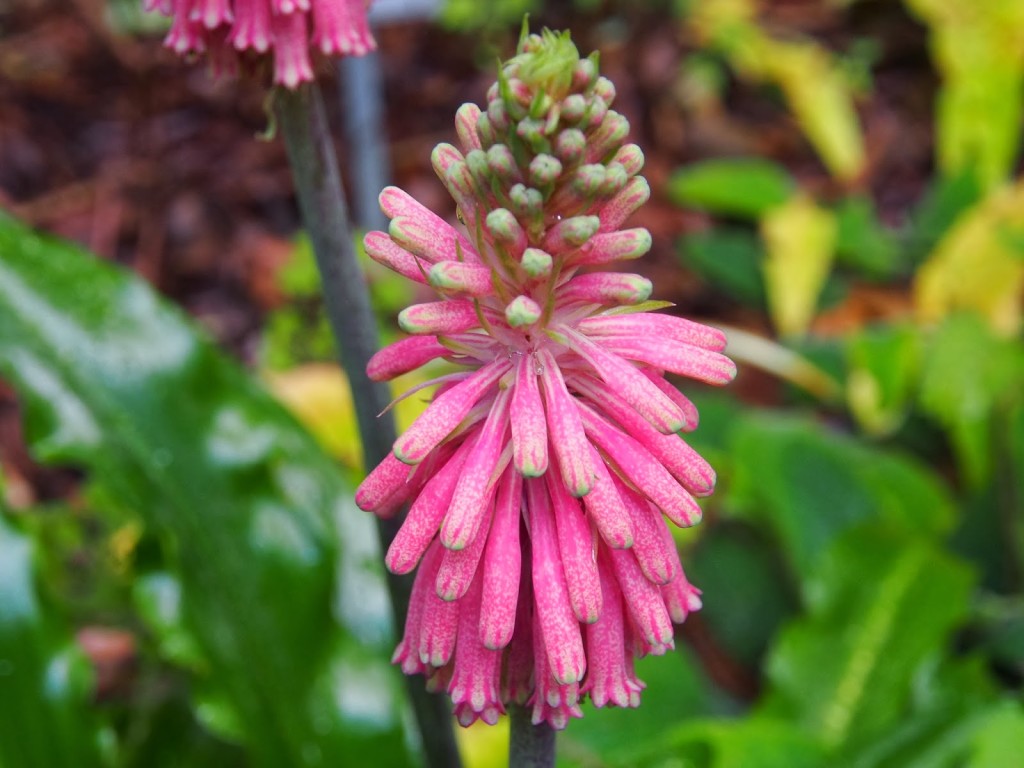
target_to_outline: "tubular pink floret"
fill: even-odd
[[[274,14],[271,19],[271,29],[275,67],[274,80],[275,84],[282,85],[290,89],[294,89],[304,82],[311,82],[314,78],[309,53],[308,28],[306,17],[302,13]]]
[[[593,556],[594,544],[590,529],[579,501],[570,495],[560,481],[553,473],[547,476],[547,487],[554,513],[560,555],[562,560],[570,602],[576,617],[580,622],[587,624],[597,621],[602,611],[601,591],[596,563]]]
[[[375,353],[367,365],[367,374],[373,381],[386,381],[416,369],[436,358],[450,354],[450,350],[439,343],[436,336],[416,336],[395,342]]]
[[[522,496],[522,477],[511,467],[506,470],[498,488],[493,521],[484,556],[482,580],[483,598],[480,620],[480,640],[486,647],[497,650],[505,648],[511,641],[516,624],[517,600],[520,587],[521,560],[520,541],[520,508]]]

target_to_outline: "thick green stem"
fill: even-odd
[[[530,709],[519,705],[511,705],[509,709],[510,725],[509,768],[553,768],[555,764],[555,731],[546,722],[536,725],[532,723]]]
[[[366,365],[377,348],[378,334],[363,275],[357,260],[345,199],[320,91],[315,84],[307,84],[296,90],[277,89],[273,107],[288,154],[302,218],[312,243],[323,286],[324,303],[339,352],[339,359],[349,379],[362,442],[365,467],[372,468],[388,454],[397,435],[391,413],[378,417],[391,400],[386,386],[368,379]],[[426,763],[431,768],[452,768],[460,765],[447,699],[427,693],[420,678],[405,678],[421,734]],[[408,580],[389,576],[388,583],[397,628],[403,627],[411,589]],[[387,548],[401,520],[379,521],[378,530],[383,549]]]

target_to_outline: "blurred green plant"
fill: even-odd
[[[358,764],[368,751],[379,765],[409,765],[398,683],[389,665],[390,620],[370,522],[353,507],[351,484],[285,411],[138,279],[97,261],[73,246],[35,234],[5,216],[0,219],[0,372],[20,393],[28,442],[39,461],[86,470],[90,484],[131,513],[154,542],[155,556],[134,574],[134,612],[162,659],[188,678],[192,716],[173,718],[185,734],[196,721],[223,743],[241,745],[251,766]],[[158,740],[162,765],[189,763],[187,738],[180,739],[183,757],[165,719],[126,716],[106,749],[113,765],[155,765],[139,757],[154,754],[145,741]],[[47,632],[23,586],[20,599],[0,601],[0,627],[27,623],[24,631]],[[18,712],[46,689],[0,696],[0,721],[18,723]],[[17,568],[28,543],[12,537],[7,523],[0,534],[14,553],[3,558],[3,566]],[[25,664],[29,674],[56,652],[55,640],[44,640]],[[10,767],[90,764],[87,751],[80,761],[9,762]],[[69,698],[36,705],[69,707],[77,699]],[[82,728],[88,721],[80,708],[71,723]]]

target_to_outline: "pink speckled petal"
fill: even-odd
[[[564,685],[581,681],[586,669],[586,662],[579,625],[573,612],[559,552],[553,512],[543,479],[525,480],[527,497],[528,521],[532,551],[532,583],[543,586],[535,591],[536,615],[535,619],[547,650],[546,657],[555,680]]]
[[[292,13],[273,15],[271,19],[271,31],[273,39],[274,67],[274,83],[294,90],[304,82],[310,82],[315,80],[309,55],[307,21],[305,13]]]
[[[623,612],[622,595],[606,558],[602,558],[599,570],[603,604],[602,612],[599,621],[586,627],[586,644],[589,668],[584,691],[588,693],[594,706],[599,708],[609,704],[622,707],[635,706],[627,680],[625,633],[625,618]]]
[[[386,381],[414,370],[437,358],[451,354],[450,350],[438,342],[436,336],[416,336],[397,341],[383,348],[373,355],[367,365],[367,374],[373,381]]]
[[[616,465],[621,473],[664,512],[678,526],[690,526],[699,522],[702,512],[692,496],[682,488],[660,462],[636,440],[611,425],[587,406],[581,406],[584,426],[588,435],[594,442]]]
[[[668,339],[648,336],[621,337],[620,336],[599,337],[598,342],[608,351],[626,358],[645,363],[655,368],[669,371],[715,385],[722,385],[731,381],[736,375],[736,367],[734,362],[722,354],[698,347],[679,343]]]
[[[560,330],[566,335],[573,350],[586,360],[606,383],[659,431],[666,434],[679,431],[686,423],[681,409],[633,365],[620,357],[609,352],[588,338],[561,325]]]
[[[634,542],[632,525],[629,515],[625,512],[622,502],[612,481],[612,476],[601,456],[593,447],[589,447],[595,472],[595,477],[590,492],[582,499],[587,512],[600,534],[602,540],[610,547],[617,549],[630,548]]]
[[[720,351],[726,347],[726,335],[717,329],[676,316],[650,313],[637,313],[635,314],[616,314],[595,316],[583,319],[577,326],[578,330],[590,336],[619,336],[664,339],[695,346],[714,351]]]
[[[507,439],[510,392],[506,389],[499,391],[481,431],[475,447],[461,474],[441,530],[441,541],[446,548],[457,550],[462,549],[475,540],[494,492],[493,476]]]
[[[481,642],[488,648],[499,649],[506,647],[511,641],[516,624],[517,607],[523,554],[520,548],[520,511],[522,500],[522,477],[510,466],[499,482],[492,525],[487,541],[483,564],[483,598],[480,619],[479,633]]]
[[[527,353],[519,357],[516,362],[516,379],[513,391],[510,413],[514,466],[525,477],[537,477],[542,475],[548,470],[548,438],[544,407],[539,390],[537,369],[538,363],[532,354]]]
[[[471,376],[455,385],[436,398],[433,402],[395,443],[394,453],[401,461],[411,464],[419,463],[458,426],[485,394],[511,368],[508,361],[498,360],[482,367]]]
[[[584,623],[591,623],[597,620],[601,613],[601,592],[594,550],[596,543],[579,501],[570,495],[559,478],[551,473],[545,478],[554,513],[560,554],[566,580],[570,603],[577,619]]]
[[[355,500],[360,509],[368,511],[374,511],[407,483],[412,469],[409,465],[399,461],[393,454],[389,454],[366,477],[357,489],[355,495]]]
[[[436,536],[450,504],[455,488],[464,466],[475,446],[476,438],[470,438],[460,446],[439,471],[430,478],[412,504],[405,520],[390,545],[384,562],[392,573],[401,574],[410,572]]]
[[[638,629],[646,642],[653,646],[668,645],[673,642],[674,633],[671,620],[659,587],[645,578],[633,553],[628,550],[610,550],[605,550],[614,568],[616,579],[623,594],[625,604]]]
[[[398,316],[399,326],[408,333],[418,335],[433,334],[451,334],[460,333],[479,326],[480,322],[476,307],[471,300],[458,299],[417,304],[406,308]]]
[[[554,358],[548,350],[542,349],[536,353],[536,358],[541,367],[540,380],[545,402],[548,432],[562,478],[572,495],[583,496],[590,490],[594,475],[588,442],[582,425],[576,399],[569,394],[559,368]]]

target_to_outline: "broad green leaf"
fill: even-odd
[[[790,198],[795,185],[788,173],[776,164],[757,158],[709,159],[689,165],[673,174],[668,184],[668,194],[675,204],[700,208],[714,213],[754,219],[783,204]]]
[[[765,307],[764,279],[762,274],[763,246],[752,232],[736,228],[716,228],[709,231],[688,235],[680,240],[680,260],[709,283],[747,306],[761,309]]]
[[[919,269],[915,277],[914,298],[918,315],[923,321],[936,322],[957,309],[973,310],[985,317],[994,330],[1008,337],[1018,333],[1024,320],[1024,180],[1015,185],[995,191],[959,219],[938,244],[929,258]]]
[[[903,258],[892,235],[878,220],[873,201],[867,195],[855,195],[844,199],[835,209],[837,226],[836,239],[836,256],[837,262],[855,269],[866,276],[877,279],[890,278],[900,272],[904,265]]]
[[[918,328],[908,324],[892,324],[864,329],[849,337],[847,348],[848,371],[847,384],[847,401],[853,415],[864,430],[873,435],[887,435],[898,429],[908,414],[922,364],[922,340]]]
[[[964,171],[972,172],[984,188],[991,188],[1006,180],[1018,155],[1024,88],[1024,39],[1019,32],[1024,22],[1024,7],[1016,0],[975,0],[965,3],[942,0],[906,0],[906,4],[930,27],[933,57],[943,79],[938,102],[938,162],[944,172],[954,174]]]
[[[993,710],[975,735],[971,757],[966,768],[1014,768],[1024,755],[1024,711],[1019,702],[1005,702],[1003,705]]]
[[[989,733],[997,733],[1009,709],[1016,706],[1002,698],[982,659],[975,657],[928,666],[926,671],[914,680],[910,688],[911,705],[901,719],[877,737],[844,752],[841,764],[849,768],[959,768],[967,764],[970,755]],[[1013,748],[1013,738],[1006,740],[1005,746]],[[1008,768],[1015,763],[1003,763]]]
[[[798,602],[776,549],[751,526],[725,522],[709,527],[690,552],[686,564],[687,577],[705,593],[700,619],[709,628],[718,646],[734,659],[755,668],[782,622],[794,612]]]
[[[590,766],[617,766],[650,765],[649,755],[662,751],[661,745],[666,734],[689,718],[708,715],[723,709],[725,702],[713,693],[699,666],[686,649],[682,647],[661,657],[648,657],[637,662],[637,676],[646,683],[640,710],[606,707],[599,710],[585,703],[583,719],[571,721],[568,728],[558,739],[559,765],[567,767],[583,764]]]
[[[819,569],[821,555],[841,533],[858,524],[885,524],[928,537],[948,531],[953,521],[953,504],[946,486],[924,466],[907,456],[870,447],[849,436],[798,418],[757,414],[746,417],[734,428],[731,454],[733,469],[727,502],[747,518],[767,525],[779,538],[782,549],[798,575],[810,580]]]
[[[758,55],[763,74],[759,76],[778,85],[803,132],[833,176],[844,182],[854,181],[864,170],[866,156],[862,134],[850,87],[845,74],[826,49],[810,41],[780,41],[765,37],[760,40]]]
[[[1024,385],[1024,348],[1017,341],[998,339],[977,315],[961,313],[950,317],[936,330],[927,347],[920,391],[921,408],[949,431],[961,466],[968,481],[977,488],[983,485],[990,479],[993,459],[992,432],[993,418],[997,404],[1016,398],[1019,402]]]
[[[77,647],[69,630],[61,626],[39,598],[34,575],[35,557],[33,542],[13,526],[0,508],[0,768],[54,768],[58,766],[89,768],[102,765],[98,723],[91,702],[93,682],[90,665]]]
[[[813,318],[821,292],[828,278],[835,252],[837,228],[834,216],[808,198],[797,195],[785,204],[768,212],[761,221],[761,232],[766,248],[764,274],[769,313],[776,329],[783,335],[797,335],[805,332]]]
[[[653,760],[645,765],[662,765],[666,768],[680,764],[672,761],[682,758],[687,766],[698,768],[825,768],[828,764],[825,758],[825,750],[817,739],[801,730],[792,723],[781,720],[748,717],[742,720],[700,720],[681,726],[667,737],[668,747],[658,751],[673,756],[660,763]]]
[[[951,629],[965,616],[971,580],[967,567],[927,541],[877,527],[852,531],[833,545],[809,584],[809,614],[783,631],[767,665],[770,689],[760,711],[772,717],[790,717],[833,749],[871,740],[899,721],[910,707],[910,685],[922,664],[948,642]]]
[[[39,459],[84,468],[124,504],[131,506],[160,538],[181,586],[181,615],[209,669],[197,682],[203,689],[218,690],[236,713],[253,766],[341,765],[372,748],[377,765],[408,765],[396,700],[387,684],[388,617],[380,575],[370,567],[368,521],[355,510],[350,489],[330,460],[282,408],[141,281],[93,259],[71,245],[41,237],[6,218],[0,219],[0,370],[22,395],[28,440]],[[352,687],[365,688],[370,670],[375,688],[360,698]]]
[[[981,198],[983,194],[978,182],[971,173],[965,171],[953,176],[940,176],[933,181],[911,214],[910,228],[906,236],[907,255],[911,263],[917,264],[923,261],[964,212],[972,208]]]

